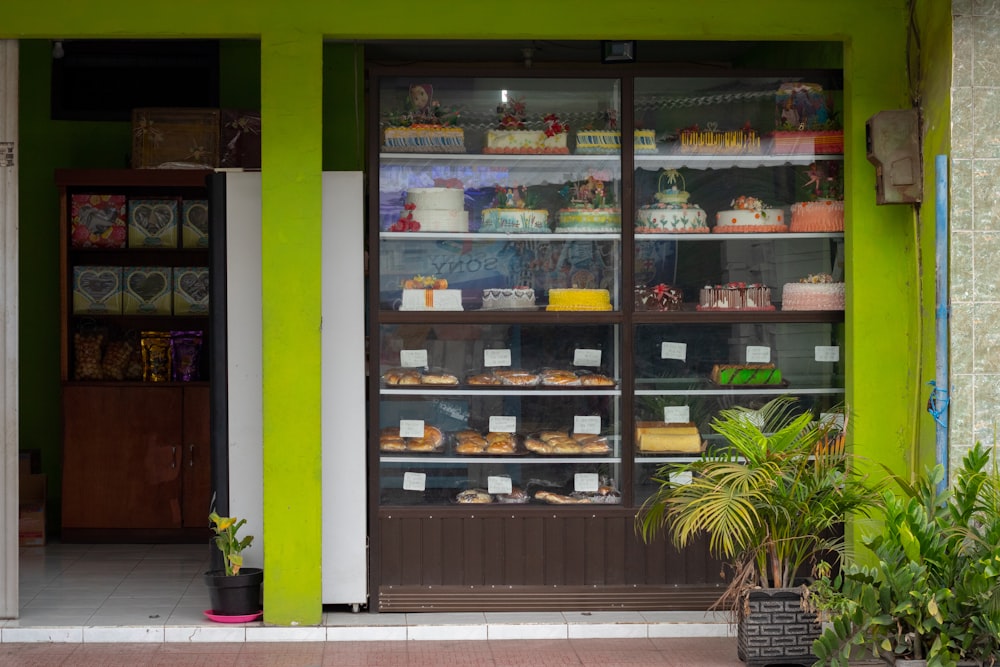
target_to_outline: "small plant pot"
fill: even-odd
[[[203,573],[203,580],[208,588],[211,608],[214,614],[222,616],[238,616],[254,614],[261,610],[261,594],[263,578],[262,568],[242,568],[237,575],[227,576],[224,570],[216,570]]]

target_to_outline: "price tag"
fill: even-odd
[[[418,350],[400,350],[400,366],[408,368],[424,368],[428,366],[428,354],[426,349]]]
[[[597,473],[576,473],[574,476],[574,491],[585,493],[596,493],[599,488],[599,479]]]
[[[769,346],[746,346],[746,363],[770,363],[771,359],[771,351]]]
[[[686,343],[668,342],[661,342],[661,359],[671,359],[685,361],[686,359]]]
[[[426,473],[405,472],[403,478],[403,490],[412,491],[424,491],[426,483]]]
[[[667,423],[685,423],[690,422],[690,410],[689,406],[665,406],[663,413],[663,421]]]
[[[815,361],[820,362],[838,362],[840,359],[840,350],[839,346],[815,346]]]
[[[685,472],[681,473],[669,473],[669,480],[675,484],[684,485],[690,484],[692,480],[692,472]]]
[[[510,477],[506,476],[488,476],[487,492],[491,494],[510,494],[512,491],[512,482]]]
[[[576,366],[584,366],[599,367],[601,364],[602,351],[598,349],[576,349],[574,352],[573,364]]]
[[[578,415],[574,417],[574,433],[585,434],[600,434],[601,430],[601,418],[598,416],[584,416]]]
[[[489,431],[493,432],[514,433],[516,432],[516,422],[517,420],[515,416],[489,416]]]
[[[511,351],[508,349],[486,349],[484,352],[484,367],[511,367]]]
[[[424,437],[424,420],[400,420],[399,425],[400,437],[407,438],[420,438]]]

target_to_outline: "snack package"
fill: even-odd
[[[172,331],[171,341],[173,364],[173,380],[187,382],[199,380],[199,362],[203,339],[203,331]]]
[[[143,331],[140,340],[143,362],[143,381],[152,382],[162,382],[169,381],[172,376],[171,343],[171,336],[170,332]]]
[[[126,372],[133,349],[131,342],[127,340],[113,340],[107,344],[101,364],[102,371],[104,379],[121,381],[126,379]]]
[[[74,332],[74,354],[75,358],[74,379],[79,380],[102,380],[102,351],[104,340],[104,333],[99,331]]]

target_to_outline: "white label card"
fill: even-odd
[[[412,491],[424,491],[426,483],[426,473],[409,472],[405,472],[403,478],[403,490]]]
[[[484,367],[511,367],[511,353],[510,349],[486,349],[484,352]]]
[[[838,362],[840,359],[840,350],[839,346],[815,346],[815,361],[820,362]]]
[[[598,367],[601,365],[602,351],[598,349],[575,349],[573,363],[576,366],[585,366]]]
[[[601,418],[598,416],[586,416],[578,415],[574,417],[574,433],[583,434],[600,434],[601,430]]]
[[[424,437],[424,420],[406,420],[404,419],[399,422],[400,437],[407,438],[420,438]]]
[[[670,342],[661,342],[661,359],[671,359],[685,361],[686,359],[686,343]]]
[[[667,423],[685,423],[690,422],[690,410],[689,406],[665,406],[663,413],[663,421]]]
[[[421,349],[417,350],[400,350],[400,366],[408,368],[423,368],[428,366],[428,353],[426,349]]]
[[[491,432],[516,433],[517,419],[515,416],[490,416],[489,421],[489,429]]]
[[[599,479],[597,473],[576,473],[574,476],[574,491],[584,493],[596,493],[599,488]]]
[[[767,346],[746,346],[746,363],[770,363],[771,359],[771,349]]]
[[[512,491],[512,482],[510,477],[504,476],[489,476],[487,481],[488,485],[487,491],[491,494],[510,494]]]

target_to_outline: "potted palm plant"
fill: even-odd
[[[711,422],[712,429],[722,436],[723,444],[710,447],[694,462],[666,465],[657,473],[658,490],[643,504],[637,516],[637,529],[647,542],[663,530],[679,549],[699,538],[707,538],[710,551],[732,567],[732,578],[716,606],[734,610],[737,623],[739,657],[751,665],[802,661],[810,658],[812,643],[821,630],[814,614],[804,603],[803,590],[796,586],[815,563],[844,554],[842,523],[852,515],[869,513],[878,497],[865,477],[856,470],[843,444],[844,431],[831,421],[817,421],[810,412],[803,412],[793,397],[781,396],[756,409],[738,407],[722,410]],[[774,641],[769,624],[790,621]]]
[[[215,535],[212,539],[222,555],[223,568],[204,572],[203,579],[209,589],[210,601],[213,615],[224,618],[245,618],[259,615],[261,606],[261,591],[263,576],[261,569],[243,567],[243,550],[251,546],[253,539],[252,535],[239,537],[238,532],[245,524],[247,520],[234,517],[223,517],[212,511],[209,516]]]
[[[939,464],[911,484],[897,477],[898,492],[885,491],[880,531],[862,539],[874,556],[874,564],[847,564],[837,577],[822,576],[811,589],[811,603],[830,619],[813,649],[821,664],[845,667],[859,648],[891,665],[926,665],[930,667],[952,667],[960,661],[976,665],[994,665],[1000,658],[1000,473],[985,448],[978,444],[965,457],[949,491],[943,489],[944,470]]]

